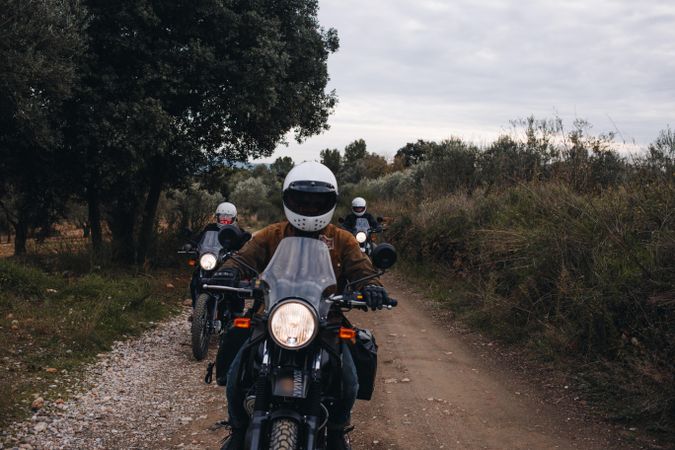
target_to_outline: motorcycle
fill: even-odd
[[[356,362],[361,359],[354,352],[365,351],[370,367],[356,364],[360,387],[357,398],[369,400],[375,382],[376,346],[369,332],[352,327],[341,314],[334,315],[330,312],[368,308],[361,295],[353,286],[380,275],[396,261],[396,252],[390,244],[382,244],[373,250],[373,263],[379,270],[377,274],[349,283],[342,294],[335,293],[336,280],[328,248],[323,241],[305,237],[288,237],[282,240],[265,270],[244,287],[222,286],[210,281],[202,285],[205,290],[237,292],[253,298],[254,304],[246,316],[235,318],[230,327],[249,330],[249,336],[242,349],[242,361],[235,379],[227,383],[237,383],[243,405],[250,417],[246,439],[246,448],[252,450],[325,450],[330,404],[341,396],[341,361],[342,341],[347,343]],[[398,303],[392,299],[384,308],[390,309]],[[341,318],[336,324],[335,317]]]
[[[363,252],[370,257],[375,246],[375,239],[374,234],[383,232],[383,228],[371,228],[369,221],[365,218],[361,217],[356,218],[355,225],[353,228],[348,228],[344,226],[344,218],[340,217],[337,221],[346,229],[354,235],[362,251]],[[383,217],[378,217],[377,220],[380,225],[383,221]]]
[[[187,244],[177,253],[189,255],[188,264],[196,267],[190,287],[193,304],[193,311],[191,327],[191,340],[193,356],[198,360],[204,359],[207,355],[211,336],[218,334],[225,324],[229,322],[233,316],[232,305],[228,305],[224,294],[202,289],[203,280],[210,279],[221,264],[230,257],[232,253],[240,248],[250,235],[244,232],[234,225],[226,225],[222,227],[215,224],[210,224],[205,228],[197,245]]]

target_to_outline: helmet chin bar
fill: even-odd
[[[329,224],[335,211],[335,207],[325,214],[313,217],[302,216],[293,212],[284,205],[284,211],[287,219],[292,226],[299,230],[306,232],[314,232],[322,230]]]

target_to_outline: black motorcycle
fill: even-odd
[[[369,222],[366,218],[360,217],[356,218],[355,224],[353,228],[349,228],[344,225],[344,220],[341,216],[338,221],[345,229],[353,234],[358,242],[362,252],[363,252],[370,257],[375,246],[375,242],[374,235],[383,231],[382,227],[376,228],[372,228]],[[380,225],[383,221],[383,218],[379,217],[376,219]]]
[[[255,300],[246,317],[237,317],[231,325],[232,329],[248,329],[250,335],[242,348],[242,362],[237,376],[227,383],[238,383],[242,403],[250,418],[247,434],[246,448],[252,450],[318,450],[325,449],[329,409],[326,407],[341,396],[341,342],[347,342],[356,364],[360,387],[357,398],[370,399],[374,385],[376,361],[376,346],[370,332],[353,328],[337,310],[368,309],[360,293],[351,289],[353,285],[382,274],[396,259],[395,249],[390,244],[382,244],[373,250],[373,263],[381,270],[378,274],[350,283],[341,295],[335,293],[336,279],[332,266],[328,247],[322,241],[304,237],[288,237],[282,240],[267,267],[247,288],[220,286],[215,282],[205,283],[204,290],[231,291],[247,294]],[[389,309],[398,303],[394,300],[384,306]]]
[[[233,225],[219,226],[215,224],[209,224],[203,231],[196,246],[187,243],[179,253],[189,255],[189,264],[196,267],[191,281],[190,288],[193,304],[193,311],[191,327],[191,339],[193,355],[198,360],[202,360],[207,356],[210,339],[228,324],[232,316],[232,306],[225,303],[226,296],[222,293],[202,289],[203,281],[211,279],[216,269],[251,236]]]

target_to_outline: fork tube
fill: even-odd
[[[307,430],[305,450],[314,450],[316,446],[316,439],[318,432],[318,427],[321,414],[321,368],[322,350],[318,348],[318,352],[315,358],[311,373],[311,379],[308,396],[308,414],[306,420]]]
[[[251,435],[251,450],[260,450],[262,443],[262,423],[267,419],[267,407],[269,403],[269,390],[270,358],[266,340],[263,345],[263,356],[261,369],[255,385],[255,398],[254,410],[250,425]]]

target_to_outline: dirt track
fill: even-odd
[[[509,364],[494,357],[498,351],[488,343],[457,331],[440,320],[444,315],[390,275],[384,278],[390,294],[399,300],[399,307],[391,311],[349,313],[355,324],[374,329],[380,346],[378,381],[373,401],[356,403],[353,422],[357,429],[351,434],[354,449],[538,449],[561,448],[597,449],[638,448],[621,439],[622,434],[610,425],[589,421],[567,399],[550,401],[560,397],[555,389],[544,390],[513,371]],[[213,425],[225,417],[224,395],[221,388],[202,384],[204,362],[195,362],[190,355],[188,324],[184,314],[134,342],[126,343],[89,371],[94,375],[91,390],[65,405],[43,411],[30,422],[20,426],[25,432],[22,442],[30,442],[33,448],[104,448],[109,449],[148,448],[218,449],[226,431]],[[46,423],[38,433],[34,424]]]

